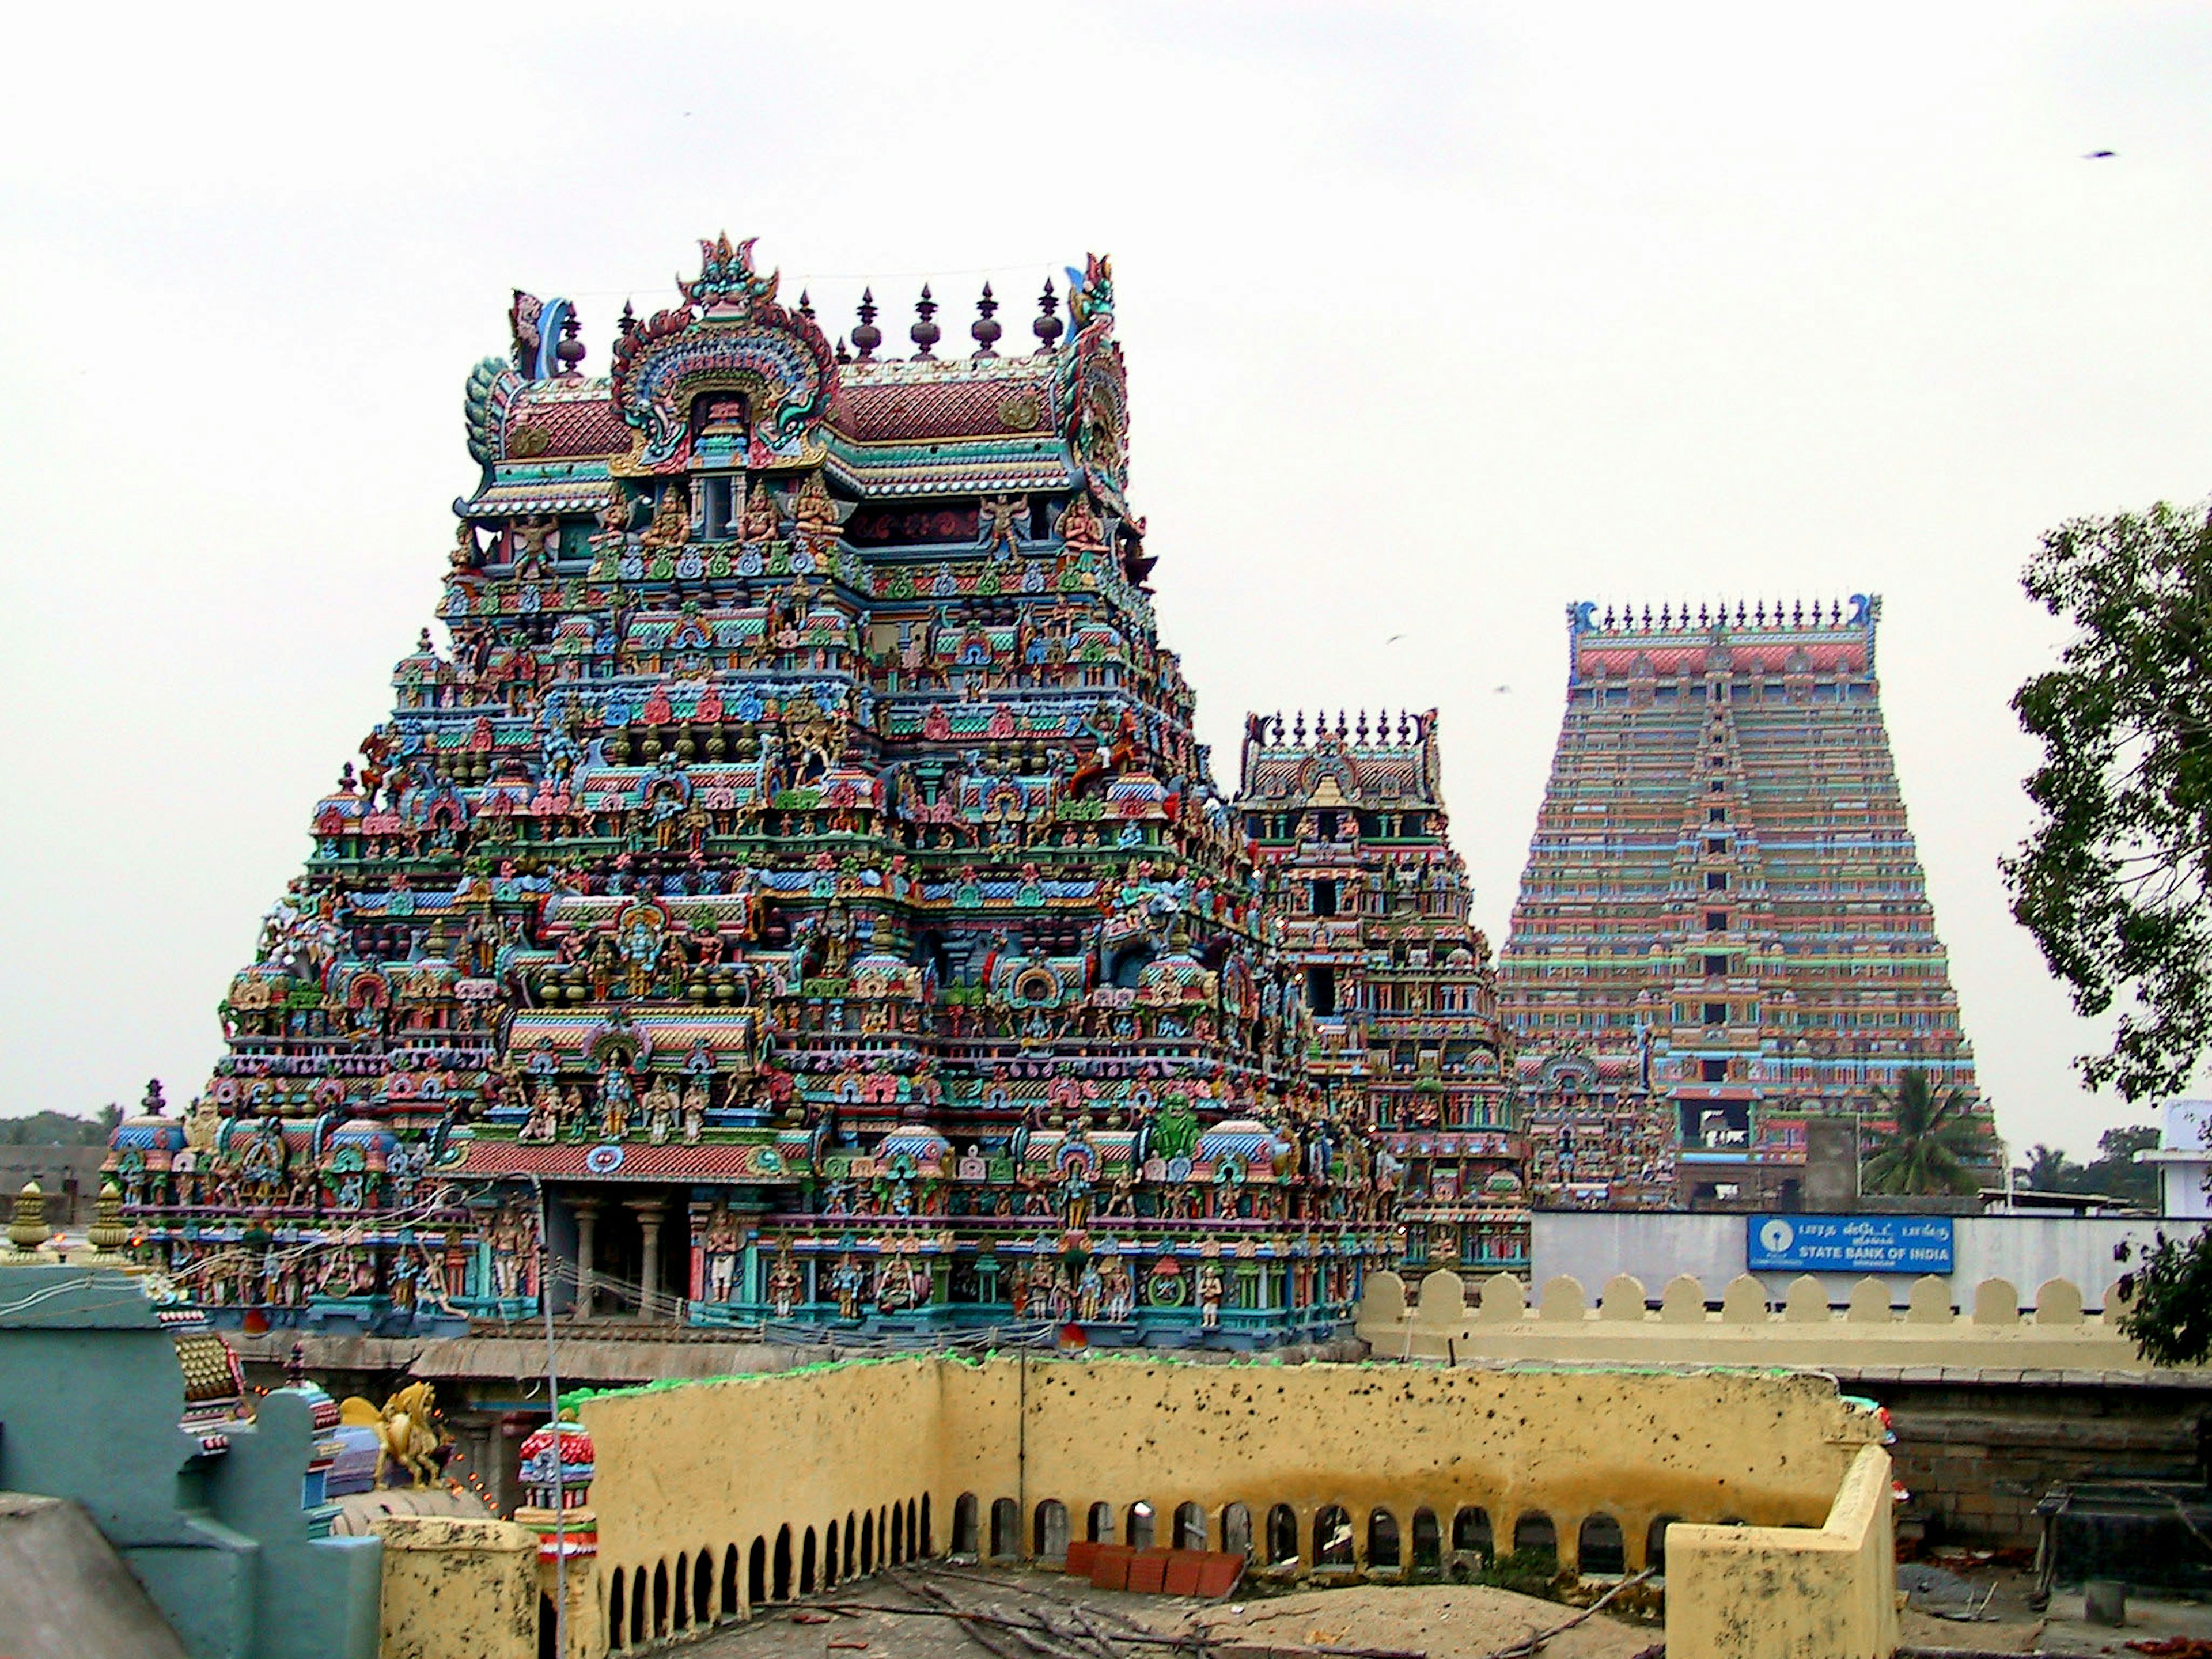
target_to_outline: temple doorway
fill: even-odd
[[[598,1207],[593,1252],[594,1317],[641,1317],[661,1322],[682,1322],[690,1291],[690,1250],[689,1208],[678,1194],[648,1190],[603,1200]]]

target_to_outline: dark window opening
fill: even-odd
[[[1728,873],[1720,870],[1706,872],[1705,882],[1706,891],[1725,891],[1728,885]]]
[[[1328,917],[1337,915],[1338,884],[1334,878],[1316,878],[1311,884],[1311,898],[1312,914],[1317,917]]]
[[[1468,1507],[1457,1510],[1453,1521],[1452,1547],[1455,1551],[1477,1553],[1486,1558],[1491,1555],[1494,1548],[1492,1523],[1486,1510],[1479,1507]]]
[[[1724,954],[1714,954],[1709,953],[1704,956],[1704,973],[1709,976],[1723,976],[1729,972],[1729,957]]]
[[[1295,1563],[1299,1558],[1297,1521],[1294,1511],[1286,1504],[1278,1504],[1270,1510],[1267,1522],[1267,1560],[1272,1565]]]
[[[1586,1575],[1619,1575],[1626,1571],[1626,1541],[1620,1522],[1613,1516],[1601,1513],[1586,1517],[1577,1534],[1577,1570]]]
[[[1723,825],[1727,821],[1727,812],[1724,807],[1715,806],[1708,808],[1708,823]]]
[[[1371,1567],[1392,1568],[1402,1565],[1400,1533],[1395,1516],[1387,1510],[1376,1509],[1370,1513],[1368,1531],[1368,1565]]]
[[[1705,1024],[1719,1024],[1727,1023],[1729,1016],[1729,1006],[1726,1002],[1716,1001],[1707,1001],[1703,1004],[1703,1020]]]
[[[1728,912],[1721,911],[1708,911],[1705,915],[1705,927],[1708,932],[1726,932],[1729,926]]]
[[[1706,849],[1709,854],[1723,854],[1728,851],[1728,844],[1724,837],[1708,837],[1706,842]]]
[[[1316,1015],[1331,1016],[1336,1014],[1336,989],[1333,966],[1316,963],[1307,969],[1307,999],[1310,1011]]]
[[[738,483],[735,476],[716,475],[702,478],[702,538],[708,541],[723,541],[732,538],[738,515]]]
[[[1705,1060],[1700,1061],[1701,1080],[1706,1083],[1722,1083],[1726,1081],[1727,1073],[1727,1062],[1723,1060]]]
[[[1558,1547],[1556,1528],[1551,1518],[1543,1510],[1524,1512],[1516,1521],[1513,1535],[1514,1552],[1517,1554],[1533,1553],[1556,1559]]]

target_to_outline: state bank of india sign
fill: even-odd
[[[1950,1217],[1855,1215],[1753,1215],[1747,1217],[1747,1263],[1750,1271],[1950,1274],[1954,1269],[1954,1219]]]

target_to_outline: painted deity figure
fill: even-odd
[[[779,1252],[769,1274],[768,1284],[771,1303],[780,1318],[789,1318],[803,1288],[803,1275],[789,1249],[786,1249]]]
[[[629,992],[633,998],[642,998],[647,994],[653,972],[659,963],[664,943],[660,929],[649,913],[641,908],[632,914],[621,942],[621,954],[628,964]]]
[[[1200,1315],[1200,1326],[1206,1328],[1218,1328],[1219,1322],[1220,1306],[1224,1291],[1224,1279],[1218,1266],[1211,1261],[1202,1264],[1198,1274],[1196,1290]]]
[[[653,1144],[665,1144],[676,1125],[679,1107],[677,1092],[666,1075],[655,1075],[649,1085],[643,1101],[648,1138]]]
[[[690,514],[689,484],[685,480],[675,477],[664,485],[651,522],[640,544],[646,550],[681,547],[688,538]]]
[[[839,529],[836,506],[827,492],[819,471],[809,471],[797,489],[793,501],[793,515],[798,537],[804,544],[817,548],[826,546],[836,539]]]
[[[625,1138],[629,1131],[631,1111],[635,1099],[634,1086],[626,1068],[617,1062],[611,1060],[603,1071],[600,1087],[601,1133],[603,1139],[618,1141]]]
[[[520,1140],[532,1142],[550,1142],[556,1138],[559,1116],[559,1088],[550,1077],[540,1076],[530,1097],[531,1103],[528,1118],[517,1136]]]
[[[874,1298],[879,1309],[884,1311],[895,1311],[908,1305],[910,1287],[903,1263],[895,1255],[887,1254],[879,1259],[876,1274]]]
[[[986,551],[1005,558],[1018,553],[1021,522],[1027,515],[1026,498],[1014,495],[999,495],[981,498],[981,542]]]
[[[1104,1291],[1103,1279],[1095,1257],[1087,1261],[1078,1281],[1075,1314],[1078,1320],[1086,1323],[1095,1322],[1100,1317]]]
[[[519,1294],[524,1241],[523,1231],[511,1207],[502,1207],[487,1231],[492,1278],[496,1294],[501,1300],[514,1300]]]
[[[708,1225],[704,1240],[708,1299],[719,1303],[729,1302],[738,1250],[738,1233],[735,1218],[726,1208],[717,1208]]]
[[[514,575],[523,580],[538,580],[551,574],[550,544],[557,535],[557,520],[536,515],[518,520],[513,529]]]
[[[1080,1160],[1071,1158],[1057,1189],[1064,1225],[1073,1231],[1088,1225],[1091,1204],[1092,1185]]]
[[[747,491],[740,523],[740,539],[744,544],[756,545],[774,541],[778,527],[778,516],[773,495],[765,482],[754,482]]]
[[[1108,1258],[1102,1273],[1104,1282],[1103,1315],[1107,1321],[1117,1323],[1127,1322],[1133,1316],[1134,1302],[1133,1283],[1127,1264],[1117,1255]]]
[[[832,1289],[841,1319],[857,1321],[864,1273],[849,1252],[841,1256],[831,1275]]]
[[[682,1114],[684,1139],[688,1143],[697,1144],[703,1132],[708,1104],[708,1090],[703,1079],[695,1074],[688,1083],[683,1094]]]

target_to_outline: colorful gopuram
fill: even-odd
[[[1435,711],[1353,720],[1258,715],[1247,719],[1237,811],[1260,857],[1263,902],[1277,949],[1301,975],[1313,1032],[1310,1074],[1327,1101],[1361,1101],[1398,1182],[1407,1270],[1527,1271],[1528,1226],[1523,1145],[1515,1124],[1510,1039],[1501,1019],[1488,939],[1469,920],[1470,888],[1463,862],[1448,839]]]
[[[1540,1206],[1793,1206],[1802,1195],[1808,1123],[1825,1117],[1855,1121],[1869,1139],[1888,1128],[1886,1099],[1906,1067],[1973,1096],[1974,1066],[1906,817],[1881,711],[1875,656],[1878,599],[1838,604],[1605,611],[1584,603],[1569,608],[1570,671],[1565,720],[1500,968],[1501,994],[1514,1034],[1534,1200]]]
[[[622,319],[608,374],[592,378],[572,306],[515,295],[511,355],[477,365],[465,398],[475,487],[458,501],[441,620],[397,665],[394,708],[311,815],[313,850],[221,1004],[227,1053],[186,1115],[150,1106],[118,1130],[110,1161],[137,1237],[207,1304],[284,1322],[523,1319],[538,1310],[700,1323],[927,1332],[1048,1319],[1080,1321],[1098,1341],[1270,1343],[1334,1333],[1349,1316],[1364,1267],[1399,1259],[1390,1192],[1358,1100],[1313,1068],[1308,974],[1273,945],[1253,854],[1192,732],[1193,694],[1156,631],[1142,520],[1128,503],[1128,398],[1106,260],[1069,273],[1065,322],[1048,282],[1024,350],[1007,350],[988,287],[956,351],[924,288],[902,358],[888,358],[872,295],[839,343],[725,237],[668,309]],[[1430,1090],[1412,1036],[1389,1113],[1499,1110],[1444,1044]],[[1433,949],[1472,949],[1458,898],[1432,918]],[[1403,855],[1426,871],[1441,856],[1435,832],[1406,824]],[[1490,996],[1479,952],[1438,979]]]

